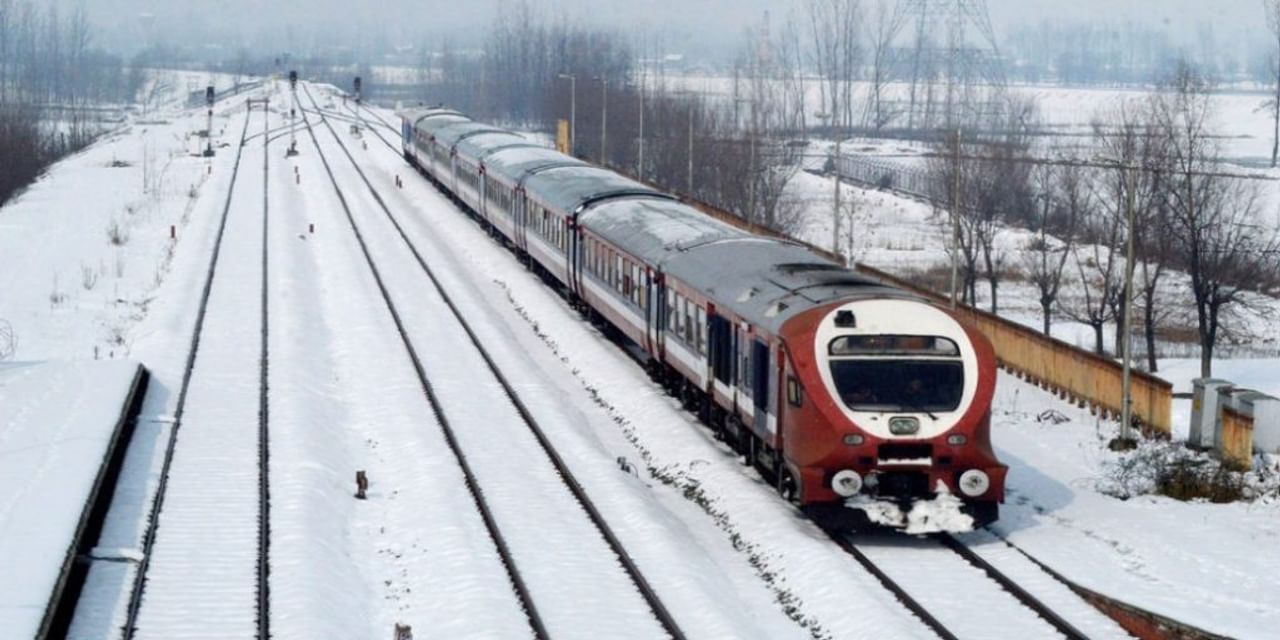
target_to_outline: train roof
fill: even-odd
[[[774,334],[778,333],[785,322],[799,313],[836,300],[875,293],[879,297],[913,297],[907,293],[851,271],[839,264],[818,255],[800,244],[745,234],[741,237],[725,239],[697,246],[672,256],[664,267],[664,272],[718,301],[718,305]]]
[[[460,124],[473,122],[472,120],[464,115],[452,113],[439,113],[427,115],[415,122],[414,128],[428,133],[433,133],[448,127],[454,126]]]
[[[511,184],[518,184],[528,172],[551,166],[586,166],[586,163],[549,148],[537,146],[521,146],[496,150],[483,159],[487,175],[505,177]]]
[[[623,196],[647,196],[670,199],[671,196],[641,183],[622,176],[610,170],[590,165],[548,167],[530,175],[524,181],[525,192],[533,195],[544,204],[566,213],[573,214],[583,205],[609,198]]]
[[[506,131],[485,133],[468,136],[457,144],[458,153],[469,158],[479,159],[492,152],[500,149],[527,146],[536,146],[525,138],[517,134]]]
[[[444,115],[464,116],[459,112],[441,107],[409,107],[397,111],[397,115],[401,118],[415,124],[425,118]]]
[[[579,224],[614,245],[624,247],[634,255],[652,265],[659,266],[672,255],[698,245],[730,238],[747,237],[745,232],[710,217],[684,204],[674,200],[645,196],[609,200],[590,208],[579,217]]]
[[[467,121],[440,128],[435,131],[435,139],[437,144],[447,148],[451,148],[464,138],[482,134],[495,133],[510,133],[503,129],[477,122]]]

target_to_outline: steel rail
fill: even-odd
[[[247,114],[236,156],[229,185],[201,295],[179,392],[172,425],[167,441],[156,490],[148,516],[148,523],[142,540],[141,559],[138,563],[129,599],[122,631],[124,640],[132,640],[136,631],[136,626],[159,523],[159,516],[163,509],[170,474],[176,448],[177,436],[181,427],[188,393],[198,351],[213,283],[218,264],[243,152],[252,114]]]
[[[457,461],[464,477],[464,482],[495,546],[501,561],[535,636],[540,639],[549,638],[549,634],[503,536],[467,459],[458,442],[455,433],[414,346],[403,321],[364,238],[356,222],[350,206],[322,149],[304,108],[302,114],[305,125],[367,263],[384,302],[410,359],[423,392],[440,426],[447,444]]]
[[[448,292],[412,241],[341,139],[321,113],[322,120],[381,209],[458,322],[496,380],[557,471],[559,476],[612,550],[666,632],[673,638],[680,640],[686,637],[666,607],[567,465],[505,375],[498,366]],[[315,101],[309,89],[305,89],[314,105]]]

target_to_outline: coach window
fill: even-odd
[[[697,350],[700,355],[707,356],[707,319],[706,310],[700,306],[697,309]]]
[[[678,295],[677,298],[676,314],[677,320],[676,324],[677,332],[677,336],[681,341],[685,341],[686,323],[686,317],[683,311],[684,306],[687,301],[684,297]]]
[[[691,300],[685,298],[683,311],[684,319],[682,324],[684,341],[692,347],[696,347],[697,342],[694,335],[695,327],[693,307],[695,306]]]
[[[666,300],[667,308],[667,313],[666,330],[670,333],[674,333],[677,326],[677,322],[676,315],[678,296],[673,289],[667,289],[667,296]]]

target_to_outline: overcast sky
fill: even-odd
[[[463,38],[479,33],[500,4],[500,0],[380,0],[374,3],[357,0],[84,0],[108,43],[136,44],[143,12],[153,14],[161,31],[178,40],[196,40],[203,31],[251,39],[264,33],[279,34],[288,26],[300,33],[314,31],[319,25],[358,26],[365,30],[376,30],[407,44],[439,39],[446,32]],[[1260,0],[988,0],[989,9],[998,34],[1014,25],[1046,19],[1075,21],[1098,20],[1117,22],[1129,20],[1168,30],[1175,41],[1197,44],[1202,25],[1212,25],[1215,38],[1225,45],[1265,37]],[[758,21],[763,11],[770,10],[779,22],[796,3],[780,0],[534,0],[535,6],[589,23],[657,31],[674,28],[684,33],[684,40],[730,41],[738,36],[745,25]]]

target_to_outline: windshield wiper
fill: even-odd
[[[923,413],[936,422],[938,418],[935,414],[928,410],[923,404],[918,403],[900,402],[900,406],[906,409],[914,410]]]

